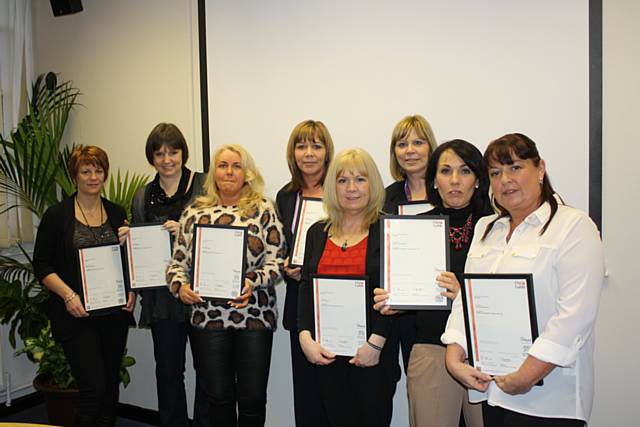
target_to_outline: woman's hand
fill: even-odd
[[[128,294],[128,298],[126,306],[122,308],[125,311],[129,312],[133,312],[133,311],[135,307],[136,298],[136,294],[133,292],[129,292]]]
[[[467,388],[485,392],[493,378],[489,375],[465,363],[465,351],[459,344],[449,344],[447,347],[445,358],[446,367],[450,374],[460,383]]]
[[[287,257],[284,262],[284,271],[287,276],[295,280],[300,281],[301,277],[301,267],[297,267],[293,268],[289,267],[289,257]]]
[[[387,290],[380,288],[374,288],[374,304],[373,308],[377,311],[384,315],[393,315],[403,312],[401,311],[392,309],[386,305],[388,300],[390,296]]]
[[[445,288],[445,290],[441,292],[441,295],[453,300],[455,299],[460,289],[460,285],[457,278],[455,274],[451,272],[442,272],[436,277],[436,281],[440,287]]]
[[[318,365],[327,365],[333,363],[335,360],[336,355],[333,353],[326,350],[312,338],[310,332],[306,330],[299,332],[299,339],[301,347],[308,361],[313,364]]]
[[[518,372],[514,372],[503,376],[496,376],[494,379],[497,386],[504,392],[511,395],[523,394],[528,392],[532,387],[534,385],[524,380],[523,376],[518,374]]]
[[[125,219],[124,224],[124,225],[118,228],[118,237],[119,243],[120,245],[124,245],[125,243],[130,230],[128,221],[126,220]]]
[[[249,299],[252,294],[252,287],[249,282],[245,278],[245,283],[243,289],[242,294],[234,299],[228,302],[229,305],[237,309],[245,308],[249,303]]]
[[[501,390],[510,395],[525,394],[537,383],[552,371],[555,367],[555,365],[540,360],[534,357],[529,355],[517,371],[503,376],[496,376],[494,379],[496,384]]]
[[[386,341],[384,337],[374,334],[369,337],[369,341],[372,345],[366,342],[358,349],[356,355],[348,361],[358,367],[371,367],[376,366],[379,362],[381,349],[384,345]]]
[[[73,294],[66,298],[65,299],[65,307],[71,316],[78,318],[87,317],[90,315],[86,311],[81,301],[79,295],[75,294],[75,292],[70,292]]]
[[[202,298],[196,293],[192,290],[189,284],[182,284],[179,290],[178,294],[180,299],[184,304],[191,305],[203,302]]]
[[[167,220],[163,225],[163,228],[168,231],[175,237],[177,237],[179,229],[179,222],[171,220]]]

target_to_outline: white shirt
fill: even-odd
[[[593,357],[594,341],[593,332],[604,275],[604,267],[602,243],[596,226],[584,212],[561,204],[544,235],[539,234],[550,215],[550,206],[546,202],[517,226],[508,242],[506,238],[509,232],[509,218],[500,218],[483,242],[481,239],[488,224],[495,219],[496,215],[480,219],[477,224],[465,267],[467,273],[532,273],[539,334],[528,353],[539,360],[557,365],[544,379],[544,386],[534,386],[528,393],[513,396],[505,393],[492,382],[485,393],[470,391],[470,400],[475,402],[485,400],[491,405],[498,406],[517,412],[540,417],[581,419],[587,422],[591,412],[593,396]],[[457,343],[467,351],[461,295],[457,295],[441,342],[447,344]]]

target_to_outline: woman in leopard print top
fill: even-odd
[[[276,295],[274,285],[280,277],[284,262],[285,246],[282,227],[272,202],[262,195],[263,180],[250,155],[240,145],[224,145],[216,151],[204,186],[206,193],[184,211],[181,218],[178,238],[174,247],[173,258],[167,271],[167,279],[171,292],[187,304],[194,305],[191,316],[192,334],[192,350],[197,376],[203,380],[212,417],[223,426],[263,426],[265,418],[266,392],[273,336],[277,321]],[[246,276],[243,294],[235,300],[226,302],[203,301],[190,287],[193,226],[195,223],[243,226],[248,229]]]

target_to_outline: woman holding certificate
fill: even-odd
[[[328,424],[320,400],[316,368],[306,360],[298,339],[297,312],[298,288],[300,284],[301,267],[292,264],[292,253],[304,248],[300,241],[305,237],[301,234],[306,231],[302,225],[308,222],[302,217],[309,214],[308,206],[310,202],[322,204],[323,186],[327,168],[333,156],[334,149],[332,139],[326,126],[321,121],[307,120],[298,124],[292,131],[287,147],[287,161],[291,176],[291,181],[279,190],[276,199],[278,210],[282,220],[289,254],[285,262],[284,270],[287,287],[283,318],[283,325],[290,333],[291,362],[293,379],[295,420],[297,426],[322,426]]]
[[[112,426],[115,422],[119,385],[119,370],[123,355],[129,326],[133,321],[131,312],[134,307],[135,297],[130,291],[126,303],[119,298],[108,307],[92,312],[86,302],[90,301],[87,288],[82,289],[80,273],[82,266],[79,257],[83,250],[101,245],[115,245],[116,258],[114,263],[121,266],[118,248],[118,228],[126,222],[125,210],[100,196],[109,168],[107,153],[95,146],[81,146],[74,149],[68,161],[68,169],[78,191],[72,196],[49,208],[42,217],[35,242],[33,264],[35,276],[51,291],[46,304],[46,311],[51,323],[53,336],[62,346],[79,390],[75,405],[74,426]],[[101,293],[102,300],[111,300],[114,296],[108,289],[114,289],[113,283],[105,283],[107,290],[97,289],[92,281],[91,292]],[[93,268],[105,276],[110,276],[109,265],[105,262],[94,261]],[[119,293],[124,294],[124,287],[121,269]],[[89,253],[81,261],[88,263]]]
[[[190,337],[196,373],[209,404],[211,421],[221,426],[263,426],[265,421],[266,393],[273,335],[277,322],[275,283],[280,277],[284,262],[284,238],[274,205],[263,194],[263,180],[252,158],[244,148],[238,145],[222,145],[214,154],[204,187],[206,193],[185,209],[180,219],[178,237],[174,245],[173,258],[167,271],[167,281],[171,292],[183,302],[192,306],[191,322],[192,330]],[[202,283],[211,283],[211,278],[222,278],[223,284],[231,283],[240,295],[231,299],[203,299],[192,287],[203,291]],[[219,238],[230,238],[231,246],[206,239],[206,229],[218,232]],[[238,236],[246,236],[239,246],[234,238]],[[211,265],[218,265],[217,272],[206,268]]]
[[[373,288],[378,287],[380,263],[380,214],[384,199],[383,184],[376,166],[369,154],[360,149],[349,149],[338,155],[329,166],[325,181],[323,202],[328,219],[315,223],[308,232],[298,300],[298,322],[300,345],[309,362],[317,365],[321,403],[326,410],[330,426],[388,426],[391,420],[393,391],[398,373],[397,358],[385,345],[391,318],[378,315],[373,309]]]
[[[449,241],[450,273],[443,273],[436,279],[445,290],[442,295],[454,300],[459,287],[452,273],[463,273],[475,225],[480,218],[493,213],[488,195],[488,178],[486,165],[480,151],[467,141],[457,139],[443,143],[432,153],[427,171],[426,180],[428,199],[436,207],[425,214],[430,215],[446,215],[449,219]],[[407,374],[410,426],[415,427],[457,426],[462,411],[466,427],[482,427],[481,406],[469,404],[466,390],[451,377],[445,368],[445,349],[440,340],[450,312],[446,310],[420,310],[416,312],[415,342],[411,351]],[[395,314],[385,304],[390,295],[383,289],[375,289],[376,308],[387,314]]]
[[[430,210],[434,206],[426,202],[428,198],[425,177],[430,156],[435,151],[437,144],[432,128],[425,118],[420,115],[412,115],[404,118],[393,128],[390,147],[390,172],[395,181],[384,190],[386,194],[383,212],[394,215],[412,215]],[[394,332],[391,336],[388,345],[395,348],[396,353],[402,350],[404,369],[406,374],[409,361],[409,356],[415,337],[415,317],[413,313],[405,313],[394,320]]]
[[[147,139],[145,150],[147,161],[157,172],[152,182],[137,191],[133,199],[132,208],[133,224],[160,223],[173,237],[177,236],[179,226],[178,221],[183,210],[192,198],[202,194],[205,174],[191,171],[185,165],[188,159],[188,147],[182,133],[174,124],[160,123],[154,127]],[[156,382],[160,420],[162,426],[185,427],[189,425],[186,396],[184,381],[186,343],[189,329],[189,309],[168,292],[167,287],[141,290],[141,309],[139,326],[151,328],[156,366]],[[196,402],[194,409],[194,423],[198,426],[208,425],[206,418],[206,411],[200,401],[200,392],[196,389]]]
[[[442,340],[448,345],[446,355],[447,369],[464,385],[481,393],[475,399],[482,402],[485,426],[584,426],[591,412],[593,389],[593,331],[604,274],[602,243],[597,229],[586,213],[559,203],[546,172],[546,164],[540,157],[534,142],[523,134],[508,134],[492,142],[488,147],[484,156],[489,168],[490,183],[499,214],[480,219],[466,262],[466,273],[529,273],[533,275],[535,317],[525,327],[539,330],[538,338],[531,332],[533,339],[518,356],[524,361],[512,371],[491,376],[463,362],[472,349],[479,363],[494,355],[485,351],[502,346],[518,347],[521,343],[475,341],[480,348],[467,349],[462,298],[457,297]],[[484,312],[465,310],[476,315],[472,337],[484,333],[485,311],[494,319],[507,313],[495,309],[497,302],[527,284],[514,282],[514,286],[507,287],[494,299],[483,299]],[[517,316],[503,318],[500,324],[516,325],[522,310],[518,310]],[[474,295],[482,288],[474,287]],[[482,358],[477,354],[484,351]]]

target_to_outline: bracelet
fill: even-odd
[[[70,291],[72,292],[66,296],[63,300],[65,304],[69,303],[70,301],[74,299],[77,295],[74,291]]]
[[[382,347],[379,346],[372,343],[368,341],[366,341],[367,346],[368,345],[375,350],[380,351],[378,352],[382,351]]]

